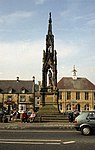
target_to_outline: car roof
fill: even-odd
[[[85,112],[83,113],[89,113],[94,112],[95,114],[95,110],[92,110],[88,111],[81,111],[81,113]]]

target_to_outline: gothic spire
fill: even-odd
[[[51,11],[49,14],[49,21],[48,30],[48,34],[51,35],[52,35],[52,22],[51,15]]]

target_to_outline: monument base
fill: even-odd
[[[58,107],[57,105],[46,104],[46,105],[41,107],[38,112],[38,115],[45,115],[43,116],[47,115],[45,116],[50,115],[55,115],[59,114]]]
[[[52,93],[47,92],[49,93],[47,93],[43,96],[42,94],[42,99],[44,99],[44,103],[45,102],[43,106],[43,101],[41,101],[40,107],[41,105],[39,112],[41,111],[42,112],[44,113],[45,112],[49,114],[51,114],[52,111],[53,113],[56,112],[58,113],[58,111],[59,113],[58,108],[57,95],[56,95]],[[43,110],[44,111],[42,111],[42,110]]]
[[[50,89],[52,88],[44,89],[45,88],[41,89],[41,97],[42,95],[41,99],[39,111],[37,113],[37,117],[35,118],[44,122],[45,121],[49,122],[47,121],[55,121],[57,120],[58,122],[59,118],[61,120],[63,119],[63,115],[59,112],[58,99],[58,90],[54,89],[56,90]]]

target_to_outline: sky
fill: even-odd
[[[0,0],[0,80],[8,80],[15,79],[18,75],[20,79],[27,80],[31,80],[34,75],[37,82],[41,80],[42,76],[42,59],[43,49],[46,50],[46,36],[48,29],[48,25],[49,15],[50,11],[52,15],[52,24],[54,39],[54,49],[56,49],[58,62],[57,66],[58,72],[58,81],[63,77],[71,77],[72,75],[73,66],[75,65],[77,72],[77,77],[84,77],[88,79],[95,84],[95,0]]]

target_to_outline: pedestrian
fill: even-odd
[[[11,110],[10,117],[10,122],[12,120],[13,114],[13,110]]]
[[[33,111],[29,118],[30,120],[30,122],[34,122],[35,116],[36,116],[34,112]]]
[[[69,120],[69,122],[73,122],[74,119],[73,112],[70,112],[68,116]]]
[[[27,112],[25,110],[22,114],[22,122],[25,122],[23,123],[27,122]]]

